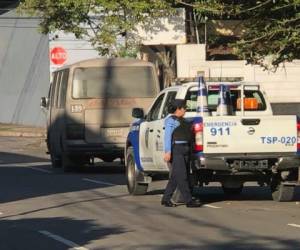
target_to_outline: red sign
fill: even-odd
[[[61,47],[55,47],[51,49],[50,54],[50,59],[52,63],[56,65],[60,65],[64,64],[67,59],[67,53],[65,49]]]

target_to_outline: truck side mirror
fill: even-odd
[[[132,117],[140,119],[144,118],[144,112],[142,108],[133,108],[132,111]]]
[[[48,102],[49,104],[48,98],[44,97],[41,97],[40,103],[40,107],[43,108],[48,108]]]

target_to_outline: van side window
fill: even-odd
[[[60,85],[58,95],[58,108],[65,108],[66,96],[67,87],[68,85],[69,69],[68,69],[61,71],[62,76],[61,77]]]
[[[57,75],[56,82],[55,90],[54,101],[54,105],[57,109],[59,107],[58,105],[59,97],[59,93],[61,82],[62,75],[62,71],[59,71]]]
[[[172,100],[174,100],[176,96],[177,92],[175,91],[172,91],[168,92],[164,105],[162,113],[162,118],[164,118],[169,114],[168,109],[168,107]]]
[[[53,75],[53,80],[51,86],[50,101],[50,106],[53,107],[54,107],[55,101],[55,93],[56,85],[58,74],[58,72],[54,72]]]
[[[165,94],[161,94],[156,100],[154,104],[149,112],[147,116],[147,121],[153,121],[158,119],[159,112],[164,98]]]

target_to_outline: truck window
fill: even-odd
[[[149,112],[147,116],[147,121],[153,121],[158,119],[159,112],[164,98],[165,94],[161,94],[156,100],[154,104]]]
[[[74,77],[72,87],[72,94],[73,98],[132,98],[130,97],[140,98],[154,97],[157,92],[154,72],[152,67],[146,66],[111,66],[106,67],[98,67],[76,68],[74,72]]]
[[[264,98],[262,94],[259,90],[245,90],[244,92],[245,96],[244,98],[252,99],[252,98],[256,100],[257,103],[256,108],[247,108],[245,105],[245,111],[262,111],[266,110],[266,103]],[[187,106],[187,112],[196,112],[197,104],[197,91],[188,91],[186,96]],[[214,89],[215,90],[209,90],[208,93],[208,107],[210,111],[216,111],[217,109],[218,103],[219,91]],[[233,109],[233,111],[238,111],[240,110],[240,106],[239,102],[240,102],[241,91],[238,89],[234,89],[230,90],[230,99]]]
[[[168,106],[171,102],[171,101],[175,99],[177,92],[175,91],[171,91],[167,93],[167,95],[163,108],[162,114],[162,118],[166,117],[168,114]]]

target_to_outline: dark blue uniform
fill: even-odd
[[[178,188],[183,197],[185,203],[187,204],[192,201],[191,191],[189,187],[187,170],[189,165],[190,155],[191,134],[192,134],[190,123],[186,122],[184,118],[180,118],[170,115],[165,121],[165,134],[164,143],[165,147],[164,149],[166,153],[171,151],[172,158],[171,159],[171,164],[170,175],[168,183],[166,187],[162,202],[169,202],[176,188]]]

